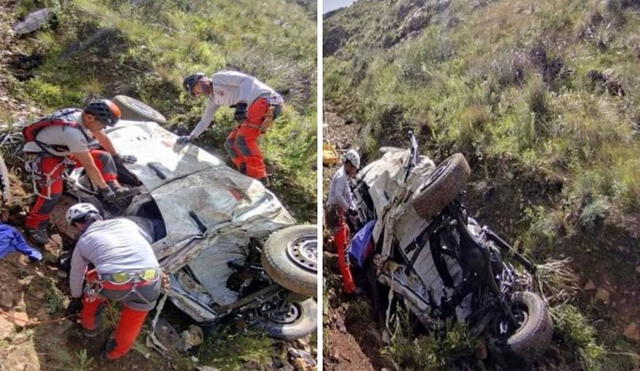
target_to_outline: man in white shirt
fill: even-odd
[[[132,221],[125,218],[103,220],[99,212],[93,205],[86,203],[78,203],[67,209],[66,220],[81,232],[72,256],[69,280],[72,300],[67,309],[69,315],[79,313],[80,323],[88,337],[96,336],[99,329],[99,317],[101,309],[108,299],[121,302],[123,307],[121,316],[114,334],[108,339],[103,354],[103,358],[113,360],[124,356],[134,344],[149,311],[153,309],[160,294],[162,285],[160,268],[150,243],[151,237]],[[89,263],[93,264],[96,268],[87,272]],[[87,284],[83,294],[83,284],[86,278]]]
[[[334,245],[337,251],[339,267],[343,281],[343,290],[347,293],[355,293],[356,288],[346,257],[346,251],[349,239],[349,229],[346,223],[346,212],[351,209],[355,209],[353,198],[349,184],[349,179],[355,176],[360,166],[360,158],[358,154],[355,150],[351,149],[345,155],[344,163],[336,173],[332,179],[329,190],[329,193],[326,205],[326,222],[333,235]]]
[[[119,108],[108,99],[98,99],[89,103],[84,109],[70,108],[60,110],[27,126],[23,130],[25,141],[24,152],[37,155],[35,162],[28,162],[28,170],[38,177],[37,188],[37,198],[26,219],[26,234],[35,244],[44,244],[48,242],[47,228],[49,216],[61,196],[63,188],[62,174],[67,166],[82,166],[104,200],[110,202],[121,196],[128,194],[131,190],[120,185],[117,180],[117,173],[115,161],[136,162],[135,156],[119,156],[107,135],[102,130],[108,126],[113,126],[118,122],[121,115]],[[88,144],[95,138],[104,150],[90,149]]]
[[[230,133],[225,143],[225,148],[237,169],[244,174],[267,183],[267,173],[262,153],[258,145],[258,139],[269,127],[281,112],[283,101],[282,97],[271,88],[254,77],[235,71],[219,71],[209,78],[202,73],[191,74],[184,79],[183,86],[193,96],[208,96],[209,100],[203,116],[189,136],[185,136],[178,139],[178,143],[183,144],[189,142],[204,132],[211,123],[218,108],[224,104],[235,108],[234,118],[240,125]]]

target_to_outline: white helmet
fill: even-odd
[[[66,215],[66,219],[69,224],[71,224],[76,221],[82,218],[91,213],[97,213],[99,216],[100,214],[99,210],[93,205],[89,203],[78,203],[73,205],[67,210]]]
[[[360,157],[356,150],[352,149],[349,149],[345,155],[345,160],[349,162],[358,169],[360,168]]]

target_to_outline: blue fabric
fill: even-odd
[[[32,260],[41,261],[43,256],[39,250],[29,245],[25,240],[22,234],[18,230],[11,226],[1,223],[0,224],[0,259],[4,258],[8,254],[16,251],[25,254]]]
[[[372,236],[374,226],[376,221],[375,220],[371,220],[364,225],[353,237],[347,250],[349,254],[358,265],[358,266],[363,267],[366,259],[370,253],[367,249]]]

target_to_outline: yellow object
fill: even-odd
[[[339,161],[339,156],[335,148],[332,144],[328,143],[323,143],[323,165],[326,166],[332,166],[336,165]]]

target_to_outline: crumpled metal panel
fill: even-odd
[[[216,240],[215,246],[205,249],[200,253],[196,259],[191,259],[188,265],[191,270],[200,283],[206,288],[217,305],[227,305],[232,303],[239,299],[238,293],[227,288],[227,283],[229,276],[235,271],[226,264],[230,261],[235,261],[241,264],[245,261],[248,254],[248,249],[244,247],[249,245],[249,234],[234,233],[219,236]]]
[[[250,238],[263,239],[276,230],[296,222],[276,197],[259,182],[226,166],[216,157],[194,145],[178,146],[174,143],[178,137],[155,123],[122,120],[117,127],[108,131],[108,135],[119,153],[135,155],[138,159],[137,164],[125,165],[144,185],[160,210],[168,236],[152,245],[163,269],[177,277],[188,277],[180,269],[187,265],[202,285],[194,288],[182,281],[170,292],[171,300],[196,320],[211,319],[211,313],[200,306],[212,306],[211,300],[220,305],[228,304],[238,299],[238,294],[228,289],[225,282],[233,271],[227,265],[228,261],[244,257]],[[206,229],[202,232],[193,214]],[[202,286],[206,291],[205,297],[202,292]]]
[[[106,131],[115,148],[119,153],[135,155],[138,160],[136,164],[127,164],[126,167],[144,184],[147,189],[151,190],[163,183],[169,182],[178,177],[187,175],[212,166],[225,165],[219,158],[192,144],[182,145],[176,145],[176,140],[178,136],[163,128],[156,123],[152,122],[121,120],[118,125]],[[148,164],[156,164],[156,168],[160,170],[166,178],[162,179]]]

